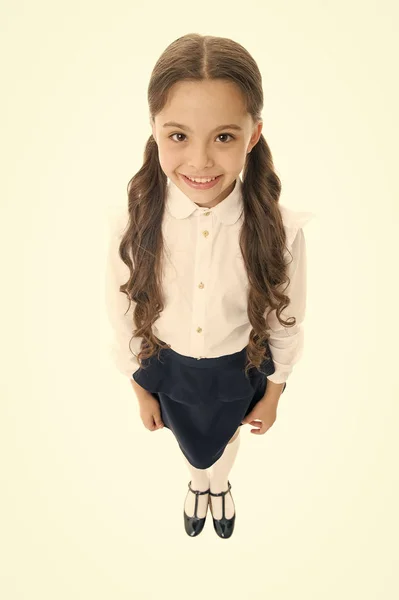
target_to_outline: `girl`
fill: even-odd
[[[235,521],[235,509],[228,477],[240,445],[240,426],[245,423],[252,425],[251,433],[263,435],[275,421],[278,401],[293,367],[302,355],[306,292],[306,256],[303,226],[313,215],[288,209],[279,203],[281,183],[275,171],[270,150],[262,131],[263,97],[261,75],[253,58],[240,44],[225,38],[188,34],[170,44],[156,63],[149,82],[148,99],[152,132],[146,144],[143,165],[128,184],[128,208],[117,221],[110,246],[107,291],[109,317],[115,330],[114,358],[118,369],[129,377],[138,398],[143,425],[152,432],[166,427],[173,433],[191,475],[183,513],[187,535],[196,536],[203,530],[209,503],[216,533],[223,538],[231,537]]]

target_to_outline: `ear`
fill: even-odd
[[[249,153],[257,143],[259,141],[262,131],[263,126],[263,122],[261,119],[255,126],[254,130],[251,137],[247,150],[247,153]]]

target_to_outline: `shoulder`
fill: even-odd
[[[282,218],[283,224],[286,231],[287,243],[291,246],[297,234],[298,230],[302,228],[312,219],[316,216],[315,213],[308,211],[300,211],[292,209],[279,202],[278,204]]]

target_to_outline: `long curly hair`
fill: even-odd
[[[260,369],[261,363],[269,358],[265,343],[269,338],[267,315],[276,309],[276,316],[281,325],[292,328],[296,323],[295,316],[284,322],[280,314],[290,303],[290,299],[281,288],[289,280],[284,259],[286,244],[286,236],[278,203],[282,184],[274,170],[272,154],[262,133],[257,143],[247,155],[243,170],[242,187],[244,218],[239,242],[249,281],[247,311],[251,327],[246,353],[245,376],[252,367]],[[141,368],[147,368],[143,361],[170,346],[157,338],[152,331],[152,326],[164,308],[165,297],[162,287],[162,258],[164,249],[162,227],[167,187],[167,177],[160,166],[157,143],[151,133],[145,146],[143,165],[128,183],[128,222],[119,246],[119,256],[130,269],[129,280],[118,289],[129,298],[129,311],[132,299],[136,304],[133,314],[131,342],[134,337],[142,337],[141,350],[136,356]],[[244,47],[228,38],[192,33],[178,38],[167,47],[158,60],[152,72],[148,88],[148,102],[151,120],[161,111],[167,101],[168,91],[175,83],[182,81],[223,80],[235,83],[241,90],[247,110],[255,122],[260,121],[263,104],[262,78],[255,61]]]

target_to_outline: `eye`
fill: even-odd
[[[168,137],[172,139],[175,136],[182,136],[186,137],[185,134],[179,133],[173,133]],[[236,138],[232,135],[227,133],[224,133],[220,134],[216,137],[227,136],[231,138],[234,139]],[[227,142],[221,142],[224,144],[229,143]],[[178,140],[172,140],[176,142]],[[180,141],[179,139],[178,141]]]
[[[220,135],[216,137],[225,136],[227,136],[233,139],[234,139],[234,136],[230,135],[232,134],[225,133],[221,133],[223,134],[218,134]]]

